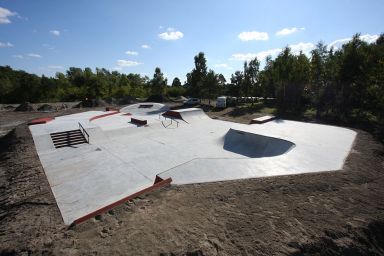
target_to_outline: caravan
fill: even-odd
[[[216,104],[216,108],[226,108],[227,106],[227,97],[225,96],[220,96],[222,97],[217,97]]]

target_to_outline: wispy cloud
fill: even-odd
[[[221,64],[216,64],[212,66],[216,68],[228,69],[232,69],[232,67],[225,63],[219,63]]]
[[[152,47],[148,46],[150,45],[144,44],[140,46],[144,49],[148,49]]]
[[[277,49],[272,49],[255,53],[239,53],[233,54],[230,60],[239,61],[250,61],[256,58],[260,61],[263,61],[267,56],[271,56],[274,57],[279,53],[280,53],[282,49],[280,48],[275,48]]]
[[[258,60],[261,61],[265,60],[267,56],[275,57],[276,56],[280,53],[282,49],[278,48],[274,48],[276,49],[272,49],[264,51],[258,52],[257,55]]]
[[[294,27],[290,27],[292,28],[284,28],[276,32],[276,35],[279,36],[284,36],[292,34],[296,32],[305,30],[305,28],[304,27],[300,28]]]
[[[182,38],[183,38],[184,34],[180,31],[175,30],[177,29],[171,28],[169,28],[168,27],[167,32],[160,33],[158,36],[160,36],[158,37],[164,40],[178,40]]]
[[[343,44],[348,42],[352,39],[350,38],[345,38],[343,39],[338,39],[332,42],[328,45],[329,48],[333,47],[336,50]]]
[[[60,36],[60,34],[61,34],[59,30],[51,30],[49,31],[52,35],[56,36]]]
[[[34,58],[42,58],[42,56],[38,54],[34,53],[30,53],[26,55],[29,57]]]
[[[5,8],[0,7],[0,24],[7,24],[11,23],[11,20],[9,18],[16,15],[18,14],[15,12],[13,12]]]
[[[136,51],[126,51],[125,53],[128,55],[137,56],[138,54],[138,52]]]
[[[315,46],[314,44],[309,42],[310,43],[298,42],[300,43],[289,45],[293,54],[297,54],[300,53],[301,50],[304,54],[309,55],[311,50],[312,50],[316,47]]]
[[[239,34],[238,37],[241,41],[261,40],[268,40],[269,38],[268,34],[267,32],[249,31],[244,31]]]
[[[50,65],[46,67],[49,69],[64,69],[64,67],[59,65]]]
[[[15,46],[9,42],[4,42],[6,43],[0,42],[0,48],[7,48]]]
[[[236,53],[231,55],[233,56],[229,59],[231,60],[240,61],[249,61],[255,58],[258,55],[255,53]]]
[[[340,49],[342,45],[352,40],[352,38],[344,38],[342,39],[338,39],[330,43],[328,46],[329,50],[332,46],[334,50],[336,50]],[[368,43],[372,43],[376,42],[376,41],[379,37],[379,35],[377,34],[373,35],[367,34],[363,35],[361,35],[360,38],[361,40],[366,42]]]
[[[54,46],[47,44],[42,44],[42,46],[50,50],[54,50],[56,48]]]
[[[121,68],[124,67],[132,67],[137,66],[142,64],[144,64],[139,62],[128,60],[117,60],[117,66]]]
[[[20,59],[24,59],[24,56],[22,55],[13,55],[12,57]]]

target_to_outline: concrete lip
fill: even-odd
[[[134,104],[121,109],[119,113],[94,111],[59,117],[47,123],[30,126],[31,131],[38,154],[65,223],[69,225],[115,205],[125,199],[142,191],[147,191],[153,188],[155,181],[168,181],[172,180],[172,184],[186,184],[281,175],[337,170],[341,169],[345,159],[348,155],[356,135],[354,131],[344,128],[283,120],[276,120],[258,125],[247,125],[211,119],[200,109],[196,108],[170,111],[168,107],[157,103]],[[49,133],[78,129],[79,123],[88,131],[90,143],[55,149]],[[137,125],[130,122],[132,118],[146,121],[148,125]]]

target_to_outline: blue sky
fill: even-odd
[[[345,0],[331,1],[260,1],[254,0],[220,1],[198,0],[189,1],[163,0],[133,0],[129,1],[121,0],[76,0],[61,1],[43,0],[0,0],[0,65],[9,65],[13,68],[33,73],[54,76],[56,72],[63,72],[70,67],[100,67],[125,73],[137,73],[152,77],[155,67],[159,66],[170,82],[177,76],[184,82],[186,73],[191,71],[194,66],[194,56],[201,51],[206,55],[208,67],[228,77],[237,70],[242,69],[243,62],[256,56],[263,61],[267,55],[276,56],[282,47],[289,45],[295,53],[301,50],[308,54],[318,41],[338,47],[356,33],[361,33],[363,39],[370,42],[376,39],[384,30],[384,19],[382,15],[384,8],[384,0],[372,1]]]

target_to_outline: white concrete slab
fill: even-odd
[[[171,177],[174,184],[185,184],[303,173],[336,170],[341,169],[354,141],[355,132],[345,128],[282,120],[277,120],[259,125],[247,125],[210,119],[201,109],[178,110],[183,120],[174,120],[158,115],[168,110],[164,105],[155,103],[150,107],[142,107],[138,104],[124,108],[124,112],[91,121],[88,119],[106,112],[95,111],[58,118],[49,123],[30,127],[39,156],[66,225],[87,214],[152,185],[157,174],[164,179]],[[78,122],[82,123],[90,135],[90,144],[84,144],[69,148],[54,149],[49,133],[78,127]],[[130,113],[134,116],[148,121],[148,126],[137,126],[129,123],[130,117],[125,113]]]

